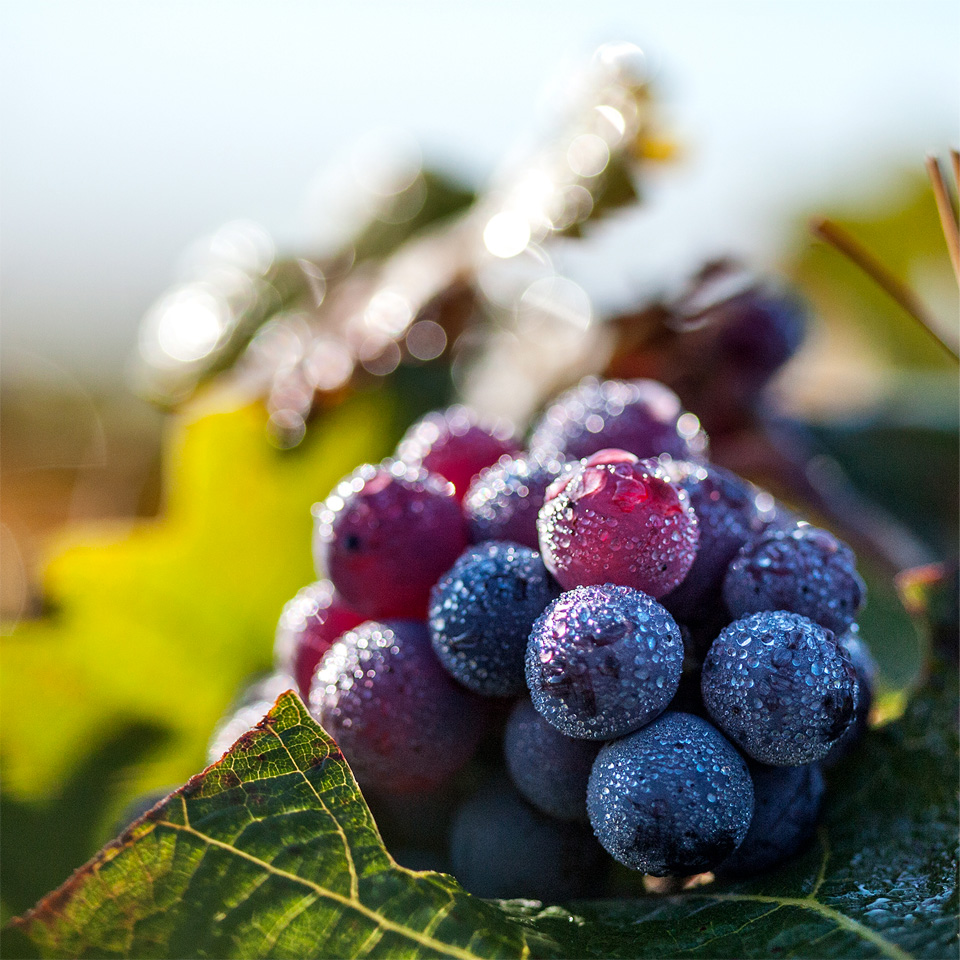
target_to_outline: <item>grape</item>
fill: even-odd
[[[839,635],[849,627],[865,602],[866,586],[856,570],[853,551],[828,532],[803,523],[789,530],[774,529],[745,544],[728,570],[723,585],[723,598],[731,614],[736,618],[764,610],[785,610],[806,616]]]
[[[619,863],[654,876],[683,876],[710,870],[724,861],[744,841],[753,815],[754,791],[746,763],[728,741],[704,719],[672,710],[641,730],[602,746],[595,762],[588,785],[587,806],[591,824],[602,845]]]
[[[495,463],[503,456],[512,456],[519,453],[512,426],[503,422],[485,422],[470,408],[458,405],[444,410],[429,413],[409,429],[397,447],[397,458],[406,463],[419,466],[450,481],[454,486],[458,501],[465,496],[472,480],[483,468]]]
[[[547,487],[559,476],[564,466],[563,462],[551,459],[540,459],[531,455],[523,455],[519,457],[504,458],[480,472],[471,485],[463,504],[473,542],[505,540],[519,543],[538,551],[537,515],[544,501]]]
[[[434,655],[427,628],[420,622],[396,620],[383,622],[367,622],[340,638],[322,658],[311,686],[310,711],[337,742],[362,788],[401,793],[428,790],[438,786],[471,758],[483,732],[483,712],[474,697],[448,677]]]
[[[300,695],[304,699],[309,698],[309,685],[316,667],[323,655],[340,635],[360,624],[365,619],[347,607],[329,580],[320,580],[303,588],[284,607],[277,627],[274,651],[277,669],[290,675],[295,679]]]
[[[561,820],[586,820],[586,788],[591,769],[599,748],[598,742],[567,737],[544,719],[534,708],[528,699],[524,698],[516,703],[507,724],[504,739],[504,752],[509,773],[514,784],[526,800],[542,812]]]
[[[807,324],[807,308],[805,303],[792,292],[761,284],[715,307],[711,319],[717,322],[719,331],[717,346],[724,360],[730,359],[736,371],[758,386],[765,382],[796,353],[803,339]],[[732,378],[736,375],[732,369],[727,375]]]
[[[744,841],[717,869],[718,875],[730,877],[747,877],[763,872],[797,854],[810,840],[814,831],[824,792],[824,780],[818,764],[787,767],[775,767],[754,763],[748,763],[755,796],[754,816]]]
[[[587,377],[574,388],[560,396],[547,410],[534,429],[529,443],[532,454],[558,459],[581,459],[604,449],[615,448],[625,450],[640,458],[655,458],[665,454],[677,460],[697,459],[706,456],[707,438],[695,416],[683,411],[679,398],[672,390],[657,381],[641,379],[633,381],[605,380]]]
[[[878,668],[869,650],[860,637],[858,625],[854,624],[838,639],[838,643],[847,655],[855,671],[858,683],[859,695],[854,718],[850,725],[837,743],[833,746],[823,762],[825,767],[831,767],[851,750],[866,732],[873,700],[873,692],[876,682]]]
[[[670,478],[685,491],[697,519],[699,535],[697,553],[689,572],[681,583],[663,598],[664,605],[678,618],[702,619],[705,611],[721,607],[720,595],[724,577],[730,564],[747,541],[756,538],[776,516],[776,503],[773,497],[727,470],[713,464],[678,462],[667,466]]]
[[[549,489],[538,519],[539,540],[544,563],[565,590],[582,585],[614,583],[635,588],[656,597],[662,597],[681,582],[694,562],[698,540],[697,522],[685,492],[671,482],[664,468],[655,460],[640,461],[632,454],[618,450],[603,450],[580,462],[580,467],[562,475]]]
[[[469,892],[484,898],[534,898],[551,902],[596,895],[601,888],[605,866],[603,852],[588,829],[574,823],[565,823],[549,818],[530,807],[505,783],[487,785],[463,805],[455,818],[451,834],[450,861],[454,874]]]
[[[702,670],[702,693],[708,712],[721,729],[753,759],[770,765],[791,766],[822,760],[854,719],[859,696],[855,670],[832,633],[804,616],[780,611],[757,613],[727,626],[710,648]]]
[[[325,502],[315,507],[314,555],[318,574],[329,578],[350,608],[367,618],[397,617],[422,619],[426,614],[430,588],[453,563],[467,543],[466,526],[450,484],[437,476],[401,463],[386,461],[381,466],[364,465],[340,483]]]
[[[588,739],[608,739],[628,733],[651,721],[668,706],[678,687],[684,653],[680,630],[665,609],[650,597],[630,588],[610,585],[580,587],[559,596],[536,622],[530,635],[526,659],[527,682],[535,709],[566,736]]]
[[[518,544],[491,541],[468,548],[431,591],[429,623],[434,649],[441,662],[454,678],[473,691],[488,696],[515,695],[525,691],[524,662],[527,640],[533,623],[554,596],[552,582],[538,554]]]

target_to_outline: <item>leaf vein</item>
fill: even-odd
[[[782,906],[792,906],[818,913],[838,926],[872,943],[886,956],[894,960],[913,960],[910,954],[871,928],[810,896],[799,898],[744,894],[708,894],[688,893],[680,898],[703,898],[729,902],[752,902],[776,904]]]
[[[268,872],[293,883],[302,885],[313,891],[321,898],[328,899],[357,912],[385,930],[395,933],[436,952],[463,960],[479,960],[477,955],[450,944],[443,943],[410,928],[386,919],[360,902],[325,888],[305,878],[276,867],[272,864],[229,844],[209,836],[191,827],[158,819],[157,825],[193,835],[205,843],[247,860]]]
[[[265,931],[260,953],[265,956],[276,944],[284,932],[297,917],[316,901],[317,897],[316,893],[310,892],[294,903],[277,921],[269,931]]]
[[[823,852],[817,876],[810,894],[810,899],[815,899],[825,879],[827,866],[831,853],[828,834],[824,826],[820,825],[817,832],[819,841]]]
[[[271,723],[266,723],[266,727],[282,746],[293,765],[313,793],[321,807],[333,823],[341,839],[343,846],[350,878],[350,891],[351,899],[359,900],[359,880],[350,845],[342,825],[329,808],[317,790],[293,755],[286,743]]]
[[[735,936],[739,934],[750,925],[771,915],[781,909],[784,905],[780,904],[767,911],[749,919],[742,924],[737,929],[720,934],[710,938],[697,944],[697,949],[699,950],[719,940],[729,936]]]

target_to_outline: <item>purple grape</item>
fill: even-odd
[[[707,438],[695,416],[684,412],[679,399],[673,391],[657,381],[642,379],[631,381],[603,380],[587,377],[575,387],[563,394],[551,405],[532,431],[529,448],[534,455],[558,459],[581,459],[601,450],[613,448],[625,450],[642,459],[659,457],[665,453],[677,461],[705,458],[707,451]]]
[[[639,461],[633,454],[620,450],[603,450],[591,456],[570,472],[562,475],[549,489],[538,519],[539,542],[544,563],[563,588],[610,583],[632,587],[654,597],[662,597],[683,580],[694,561],[698,540],[697,522],[685,492],[671,482],[662,465],[656,460]]]
[[[340,638],[321,660],[311,686],[310,711],[339,745],[362,788],[401,793],[429,790],[442,783],[470,759],[483,733],[484,717],[477,699],[450,678],[434,655],[426,626],[414,621],[395,620],[381,623],[369,621]]]
[[[766,381],[795,354],[803,339],[807,324],[807,308],[805,303],[792,292],[778,289],[770,285],[758,285],[714,308],[715,312],[711,319],[717,323],[720,331],[717,346],[721,355],[734,361],[737,371],[751,374],[758,386]]]
[[[508,720],[504,737],[504,754],[512,781],[524,798],[545,814],[561,820],[586,820],[586,789],[591,769],[599,748],[599,743],[565,736],[539,714],[527,698],[517,702]]]
[[[670,704],[679,684],[684,653],[680,631],[670,614],[649,596],[630,588],[608,584],[600,586],[580,587],[559,596],[535,623],[527,646],[526,673],[533,705],[542,716],[567,736],[596,740],[622,736],[650,722]]]
[[[776,767],[748,762],[755,798],[754,816],[746,836],[735,852],[716,868],[717,874],[724,877],[739,878],[749,877],[770,869],[800,852],[813,836],[825,788],[819,764],[787,767]]]
[[[723,434],[743,427],[761,392],[776,371],[793,356],[802,341],[807,321],[807,307],[793,292],[751,276],[732,263],[722,261],[707,265],[680,296],[666,304],[667,324],[681,335],[667,338],[663,347],[652,346],[647,365],[636,367],[638,373],[662,366],[672,385],[691,408],[700,412],[707,429]]]
[[[549,459],[543,460],[525,453],[519,457],[502,458],[496,463],[480,472],[471,485],[463,503],[472,541],[503,540],[519,543],[538,551],[537,517],[544,500],[547,487],[560,475],[564,465],[561,461]]]
[[[878,670],[877,665],[868,648],[860,638],[858,624],[853,624],[837,641],[847,654],[856,674],[859,688],[859,696],[854,719],[846,731],[830,751],[823,762],[825,767],[830,768],[846,755],[866,733],[871,709]]]
[[[329,580],[320,580],[303,588],[284,607],[277,627],[275,643],[275,662],[277,669],[289,674],[295,679],[301,697],[305,700],[309,697],[309,686],[316,667],[323,655],[342,634],[358,626],[365,619],[350,609],[338,595]]]
[[[484,421],[471,409],[459,405],[429,413],[409,429],[397,447],[397,457],[404,462],[419,466],[450,481],[454,486],[458,501],[465,496],[472,480],[482,469],[496,463],[502,456],[512,456],[520,452],[512,425],[502,421],[490,422]]]
[[[464,804],[457,813],[451,833],[450,856],[452,871],[463,886],[474,895],[487,898],[535,898],[548,902],[563,901],[578,897],[597,896],[607,867],[607,858],[589,830],[579,824],[552,819],[529,806],[506,783],[487,785]]]
[[[367,618],[388,617],[424,619],[432,585],[450,567],[467,543],[466,526],[450,483],[419,468],[387,460],[379,466],[363,465],[340,483],[326,501],[315,506],[314,558],[319,576],[329,578],[350,608]]]

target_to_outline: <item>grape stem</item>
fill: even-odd
[[[960,359],[960,345],[934,320],[913,290],[893,275],[891,271],[854,236],[836,223],[828,219],[817,219],[811,222],[811,230],[818,237],[838,250],[869,276],[896,302],[927,331],[934,340],[955,360]]]
[[[926,158],[926,166],[933,190],[944,235],[955,274],[960,282],[960,225],[950,197],[947,185],[937,157],[931,155]]]

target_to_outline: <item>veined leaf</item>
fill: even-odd
[[[227,756],[158,806],[16,924],[50,956],[405,957],[409,956],[512,957],[533,949],[540,956],[634,958],[837,957],[938,958],[954,955],[957,933],[956,677],[938,670],[901,720],[870,734],[863,749],[832,778],[824,824],[815,848],[791,864],[748,883],[703,885],[668,896],[648,895],[550,908],[524,900],[498,904],[472,898],[442,874],[408,872],[391,861],[347,767],[336,748],[292,694],[284,695],[261,725],[240,739]]]
[[[495,906],[467,895],[452,879],[439,874],[412,872],[397,865],[388,855],[350,771],[336,745],[312,719],[294,693],[286,693],[257,727],[243,736],[223,758],[151,810],[62,886],[16,923],[49,955],[69,957],[349,957],[371,955],[398,957],[520,957],[528,953],[522,927]]]

